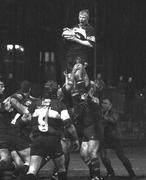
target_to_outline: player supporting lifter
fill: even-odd
[[[41,165],[42,159],[48,156],[50,156],[56,163],[58,170],[58,180],[66,180],[67,178],[65,166],[65,160],[64,155],[62,149],[61,142],[62,128],[65,128],[71,136],[77,150],[79,147],[79,143],[75,128],[70,119],[70,117],[67,110],[65,105],[57,99],[58,84],[53,81],[49,81],[45,84],[44,89],[43,98],[40,99],[37,103],[33,104],[30,108],[30,113],[31,111],[33,112],[31,121],[32,125],[33,139],[31,147],[31,157],[29,169],[26,176],[22,178],[26,180],[35,180]]]

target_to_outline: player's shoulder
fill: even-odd
[[[27,97],[29,98],[26,98],[24,103],[27,107],[31,105],[33,102],[33,104],[37,102],[39,99],[38,98],[34,98],[30,96]]]
[[[51,105],[50,105],[52,109],[59,111],[64,110],[62,109],[66,109],[66,108],[65,104],[61,101],[57,99],[52,99],[51,101]]]
[[[52,99],[51,102],[51,106],[52,106],[55,105],[53,106],[57,105],[59,107],[64,105],[64,103],[58,99]]]
[[[16,99],[19,100],[25,99],[24,98],[23,94],[19,91],[16,92],[9,97],[14,98]]]
[[[89,29],[94,30],[96,29],[91,25],[89,23],[86,27]]]
[[[87,34],[91,34],[95,35],[95,29],[92,25],[88,24],[85,29],[86,29]]]

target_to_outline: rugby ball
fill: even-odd
[[[75,34],[73,30],[74,29],[70,29],[68,28],[64,30],[62,34],[63,37],[65,38],[75,36]]]
[[[86,39],[86,31],[82,28],[80,28],[76,27],[72,29],[75,34],[76,37],[82,40]]]
[[[72,29],[67,28],[63,31],[62,36],[65,38],[75,36],[79,39],[83,40],[86,39],[86,31],[85,30],[81,28],[76,27]]]

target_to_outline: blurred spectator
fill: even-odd
[[[119,112],[119,113],[123,113],[124,112],[124,108],[125,94],[125,84],[124,80],[123,75],[120,75],[119,78],[117,85],[117,108]]]
[[[125,92],[125,84],[123,75],[120,75],[117,85],[117,89],[119,93],[124,94]]]
[[[95,79],[96,93],[98,94],[97,97],[99,97],[101,99],[103,95],[103,92],[105,87],[105,83],[102,77],[102,74],[100,73],[98,73],[96,79]]]
[[[7,78],[6,81],[6,96],[8,96],[14,93],[16,89],[16,85],[13,75],[13,73],[9,73]]]
[[[125,112],[128,118],[131,118],[129,119],[133,118],[133,108],[135,95],[136,89],[135,84],[132,77],[130,77],[129,76],[128,81],[125,88]]]

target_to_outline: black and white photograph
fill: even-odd
[[[0,0],[0,180],[146,180],[146,5],[146,0]]]

